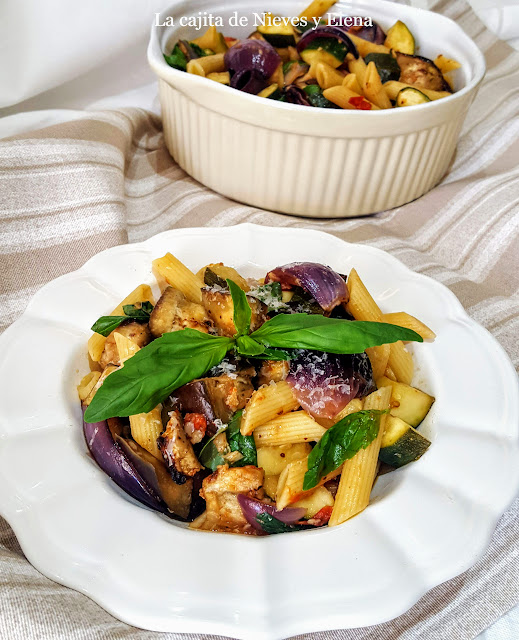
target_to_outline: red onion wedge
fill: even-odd
[[[261,525],[256,519],[258,515],[266,513],[285,524],[294,524],[304,516],[305,512],[305,508],[286,508],[282,510],[277,510],[275,506],[266,504],[256,499],[250,498],[243,494],[238,494],[237,499],[244,516],[249,524],[259,531],[265,533]]]
[[[272,282],[280,282],[283,290],[290,289],[294,286],[299,286],[309,293],[325,311],[330,311],[339,304],[348,301],[349,293],[343,278],[329,267],[317,263],[307,262],[294,262],[277,268],[269,272],[265,279],[265,283]]]
[[[375,389],[370,361],[366,354],[340,355],[308,350],[304,350],[290,361],[290,370],[286,381],[291,387],[297,399],[305,410],[313,416],[320,419],[332,420],[352,399],[366,395]]]
[[[325,25],[306,31],[306,32],[298,43],[297,48],[298,52],[301,52],[308,47],[311,42],[318,38],[334,38],[339,41],[347,47],[349,53],[353,54],[356,59],[360,56],[353,42],[348,36],[344,27],[329,25]]]
[[[270,78],[281,62],[281,58],[275,49],[267,42],[263,40],[245,39],[226,51],[224,61],[225,65],[230,74],[231,79],[230,84],[233,88],[252,94],[256,94],[266,87]]]
[[[87,446],[95,461],[106,474],[122,489],[136,500],[157,511],[170,515],[166,505],[155,490],[144,480],[119,444],[115,442],[107,422],[88,423],[83,421],[83,428]],[[84,413],[87,407],[82,407]]]
[[[372,26],[352,26],[347,29],[348,32],[358,37],[373,43],[378,44],[384,44],[386,37],[386,35],[378,23],[373,22]]]

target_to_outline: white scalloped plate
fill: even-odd
[[[84,593],[120,619],[135,626],[157,631],[214,633],[255,640],[273,640],[312,631],[377,624],[402,614],[429,589],[469,568],[485,550],[498,519],[519,488],[518,440],[519,398],[516,373],[501,347],[487,332],[468,317],[453,294],[437,282],[412,272],[390,255],[370,247],[350,244],[324,233],[298,229],[269,228],[247,224],[229,228],[172,230],[142,243],[116,247],[95,256],[83,268],[49,283],[36,294],[23,316],[0,337],[0,513],[10,522],[29,561],[47,577]],[[438,398],[422,429],[434,442],[421,460],[377,480],[370,505],[363,513],[339,527],[259,539],[189,531],[128,500],[87,456],[75,386],[87,369],[86,343],[92,321],[112,308],[141,281],[153,282],[150,261],[170,250],[194,270],[210,262],[225,261],[247,275],[263,275],[268,268],[296,260],[323,261],[344,274],[354,265],[384,311],[406,310],[429,324],[438,334],[436,342],[415,347],[418,370],[414,382]]]

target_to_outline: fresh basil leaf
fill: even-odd
[[[287,306],[283,301],[281,284],[278,282],[273,282],[257,287],[254,291],[253,296],[268,306],[268,312],[279,311]]]
[[[304,491],[314,488],[322,478],[336,469],[345,461],[352,458],[359,451],[365,448],[377,437],[380,425],[380,417],[386,411],[374,410],[366,410],[350,414],[328,429],[312,450],[308,457],[308,470],[305,474],[303,486]]]
[[[257,357],[265,352],[265,347],[261,344],[249,336],[239,336],[236,340],[236,348],[239,354],[248,357]]]
[[[198,456],[199,461],[207,468],[211,469],[212,471],[216,471],[217,467],[226,464],[226,461],[218,450],[214,443],[215,437],[228,429],[228,425],[226,425],[218,430],[216,434],[207,441],[204,445]]]
[[[168,65],[179,70],[186,71],[187,69],[187,58],[180,48],[178,44],[176,44],[171,54],[169,55],[164,55],[164,59]]]
[[[240,287],[230,279],[226,279],[231,295],[234,309],[233,318],[237,333],[236,336],[244,336],[249,334],[252,315],[252,312],[246,295]]]
[[[261,513],[256,516],[256,520],[267,534],[277,534],[308,529],[309,527],[298,525],[292,525],[284,523],[268,513]]]
[[[126,316],[102,316],[92,325],[91,330],[105,337],[106,337],[115,329],[121,325],[124,321],[129,318]]]
[[[117,416],[129,416],[149,411],[161,402],[177,388],[203,375],[222,360],[233,345],[233,340],[229,338],[212,336],[190,328],[165,334],[140,350],[131,358],[125,362],[124,366],[107,377],[95,395],[85,414],[85,421],[94,422]]]
[[[263,353],[253,356],[256,358],[262,360],[275,360],[273,361],[289,360],[294,357],[292,353],[286,350],[271,348],[267,347],[263,347]]]
[[[231,465],[232,466],[239,466],[252,465],[257,466],[257,452],[253,435],[247,436],[243,436],[240,431],[240,424],[243,411],[241,410],[233,415],[227,429],[227,438],[231,451],[239,451],[244,457]]]
[[[127,316],[134,319],[139,320],[148,321],[153,310],[153,305],[149,301],[145,301],[138,305],[123,305],[123,313]]]
[[[269,347],[310,349],[339,354],[351,354],[364,352],[366,348],[394,342],[399,340],[423,342],[422,338],[412,330],[384,323],[361,321],[352,321],[315,315],[299,314],[288,315],[282,314],[269,320],[251,334],[251,338]]]

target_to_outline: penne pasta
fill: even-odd
[[[162,422],[161,415],[162,405],[159,405],[147,413],[143,413],[131,416],[129,418],[132,438],[143,448],[159,460],[163,462],[163,457],[157,444],[157,438],[160,436],[164,429]]]
[[[404,344],[400,341],[390,344],[390,353],[388,361],[388,365],[392,371],[393,371],[397,381],[410,385],[413,377],[414,369],[414,364],[411,354],[405,349]]]
[[[148,301],[155,305],[153,294],[149,285],[141,284],[128,295],[109,315],[114,316],[119,316],[124,314],[123,307],[126,305],[136,304],[136,303]],[[90,358],[95,362],[99,362],[105,346],[106,338],[100,334],[94,333],[88,341],[88,350]]]
[[[317,421],[319,424],[327,429],[335,424],[352,413],[362,410],[362,400],[358,398],[355,398],[348,403],[333,419],[322,418],[318,418]]]
[[[228,72],[212,72],[205,76],[209,79],[224,85],[230,85],[230,73]]]
[[[340,86],[335,86],[328,89],[323,92],[324,97],[344,109],[356,110],[358,107],[355,103],[357,99],[363,99],[369,109],[376,110],[378,109],[378,107],[353,91],[342,85]]]
[[[383,84],[383,87],[387,95],[390,100],[395,100],[400,90],[410,87],[420,91],[432,100],[436,100],[451,95],[451,93],[446,91],[438,91],[430,90],[418,85],[408,84],[397,81],[389,81]]]
[[[100,375],[95,384],[91,390],[87,398],[82,402],[87,406],[89,405],[97,391],[103,383],[107,376],[119,368],[113,365],[108,365]]]
[[[81,401],[86,400],[101,376],[101,372],[97,371],[91,371],[83,377],[80,383],[77,387],[78,395]]]
[[[382,376],[386,370],[388,363],[390,352],[390,345],[388,344],[381,345],[366,349],[366,353],[370,359],[373,373],[373,377],[375,380]]]
[[[342,85],[359,95],[362,95],[362,89],[357,77],[356,73],[349,73],[344,77]]]
[[[201,304],[202,300],[201,288],[204,286],[203,280],[197,276],[191,271],[179,260],[170,253],[165,254],[167,255],[153,261],[153,265],[157,272],[172,286],[179,290],[191,301]]]
[[[313,18],[319,18],[323,16],[338,0],[313,0],[309,6],[300,14],[299,18],[306,18],[309,23],[311,23]]]
[[[254,392],[248,402],[246,407],[243,412],[240,428],[242,435],[251,435],[256,428],[281,415],[297,409],[299,405],[289,385],[284,381],[262,386]]]
[[[242,290],[247,292],[250,291],[250,287],[246,280],[233,268],[227,266],[222,263],[212,263],[205,266],[197,272],[196,277],[203,281],[204,281],[205,270],[209,269],[216,275],[224,280],[229,279],[239,286]]]
[[[381,109],[390,109],[392,105],[384,89],[376,66],[374,62],[369,62],[364,78],[364,82],[362,86],[362,90],[366,98]]]
[[[436,335],[428,326],[413,316],[405,312],[397,312],[393,313],[383,314],[382,319],[383,322],[410,329],[416,332],[425,340],[435,340]]]
[[[394,372],[388,364],[384,373],[384,375],[388,378],[396,382],[397,381],[396,376]]]
[[[308,457],[289,463],[280,475],[276,491],[276,509],[282,509],[313,493],[319,487],[340,474],[342,469],[342,465],[338,468],[320,480],[317,486],[307,491],[303,491],[303,485],[305,473],[308,469]]]
[[[191,60],[187,63],[187,72],[205,77],[212,73],[222,73],[226,72],[223,53],[219,53],[202,57]]]
[[[318,441],[327,430],[314,420],[305,411],[301,410],[285,414],[255,428],[254,433],[254,439],[257,447],[268,446],[275,446],[287,444],[294,444]]]
[[[348,62],[348,70],[356,76],[360,90],[364,83],[364,79],[367,67],[366,63],[364,61],[361,57],[355,58],[352,54],[348,54],[347,58]],[[354,90],[351,86],[350,88]]]
[[[347,279],[347,285],[350,297],[346,307],[347,311],[357,320],[370,321],[380,321],[382,314],[377,304],[368,291],[355,269],[352,269]]]
[[[333,526],[340,524],[363,510],[369,503],[369,499],[376,474],[379,452],[385,426],[386,415],[382,415],[380,419],[380,425],[377,437],[366,449],[361,450],[352,458],[344,463],[332,513],[328,525]],[[364,409],[388,410],[390,405],[391,391],[384,387],[366,397],[364,401]]]
[[[342,85],[345,75],[326,63],[321,62],[316,65],[315,73],[317,81],[320,87],[324,90],[334,86]]]

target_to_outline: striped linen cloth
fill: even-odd
[[[179,168],[165,149],[160,119],[139,109],[85,113],[85,118],[0,142],[0,328],[4,329],[19,316],[36,290],[53,278],[76,269],[97,252],[121,243],[138,242],[166,229],[198,226],[221,227],[247,221],[263,225],[321,229],[351,242],[370,244],[390,252],[412,269],[430,276],[452,289],[472,317],[490,330],[505,348],[517,368],[519,364],[519,259],[519,56],[485,29],[463,0],[443,0],[432,7],[457,21],[485,53],[488,67],[487,77],[469,113],[451,169],[440,185],[415,202],[375,216],[343,220],[309,220],[272,213],[233,202],[202,187]],[[299,638],[355,640],[381,638],[472,639],[519,601],[519,500],[502,516],[485,556],[468,572],[431,590],[409,612],[390,622],[373,627],[305,635]],[[114,619],[85,596],[45,579],[27,562],[8,523],[0,520],[0,637],[11,639],[45,638],[170,639],[209,637],[192,634],[157,634],[134,629]]]

